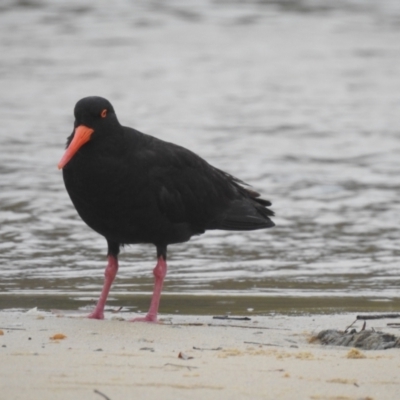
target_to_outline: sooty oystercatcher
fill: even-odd
[[[62,170],[66,188],[79,215],[88,226],[106,238],[108,246],[108,264],[105,270],[104,285],[96,307],[89,318],[104,319],[104,308],[109,291],[118,269],[118,257],[120,246],[126,244],[153,243],[157,250],[157,264],[153,271],[155,282],[150,308],[146,316],[135,320],[156,322],[163,282],[167,271],[166,257],[168,244],[186,242],[194,235],[198,235],[213,229],[243,231],[269,228],[275,226],[270,217],[274,215],[268,207],[272,203],[259,197],[259,194],[238,179],[212,166],[191,151],[177,145],[163,141],[120,124],[113,107],[109,101],[100,97],[86,97],[77,102],[74,110],[75,120],[73,133],[68,137],[66,150],[57,167]]]

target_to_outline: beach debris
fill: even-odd
[[[356,381],[357,380],[353,380],[345,378],[334,378],[326,381],[326,382],[331,383],[346,384],[350,384],[359,387],[359,386]]]
[[[118,308],[110,311],[113,313],[119,313],[123,308],[123,306],[121,306]]]
[[[400,318],[400,314],[377,314],[375,315],[357,315],[356,318],[358,320],[366,320],[381,319],[385,319]]]
[[[252,344],[262,346],[270,346],[283,347],[282,345],[269,343],[254,342],[250,341],[244,341],[245,344]]]
[[[25,328],[9,327],[1,327],[0,329],[5,330],[21,330],[25,331],[26,330]]]
[[[4,335],[4,331],[0,329],[0,336]]]
[[[357,349],[355,348],[353,348],[347,353],[346,358],[353,359],[362,359],[367,357],[361,352]]]
[[[106,400],[111,400],[108,396],[96,389],[94,389],[94,393],[95,393],[101,396]]]
[[[222,347],[210,348],[201,348],[193,346],[194,351],[195,350],[204,351],[217,351],[222,350]]]
[[[57,333],[50,337],[50,340],[62,340],[66,338],[67,336],[61,333]]]
[[[259,327],[247,325],[243,325],[225,324],[210,324],[207,326],[214,327],[231,327],[236,328],[255,329],[276,330],[283,330],[288,331],[292,329],[280,328],[263,327]]]
[[[148,347],[143,347],[138,350],[140,350],[153,352],[155,351],[154,348]]]
[[[150,340],[145,338],[142,338],[138,339],[138,342],[153,343],[154,341],[155,340]]]
[[[189,356],[186,354],[182,352],[179,352],[178,357],[179,358],[185,360],[193,359],[195,357]]]
[[[111,319],[111,320],[116,321],[125,321],[125,318],[124,318],[120,316],[114,315],[116,316],[112,316]]]
[[[243,321],[249,321],[252,319],[248,317],[231,317],[227,315],[223,316],[213,316],[213,319],[228,320],[233,320],[238,321],[236,320]]]
[[[192,369],[196,369],[199,367],[194,366],[182,365],[170,363],[166,363],[166,364],[163,365],[165,366],[169,366],[177,368],[186,368],[191,371]]]
[[[354,330],[349,332],[343,331],[333,330],[324,330],[320,332],[315,336],[310,339],[310,342],[319,342],[324,345],[345,346],[358,348],[366,350],[380,350],[392,348],[400,348],[400,337],[390,334],[378,331],[370,330],[361,330],[359,333]]]
[[[222,358],[226,358],[230,357],[241,356],[246,354],[239,349],[235,348],[231,348],[229,349],[225,349],[217,354],[217,357]]]
[[[357,319],[355,320],[348,326],[346,328],[344,331],[346,334],[347,332],[357,321]],[[364,321],[363,325],[361,329],[361,330],[365,330],[366,326],[366,321]],[[356,333],[356,329],[352,329],[350,333]]]
[[[294,352],[290,352],[283,351],[279,352],[275,352],[275,355],[277,359],[281,359],[294,358],[302,360],[314,360],[315,358],[313,354],[313,353],[306,351]]]
[[[33,307],[35,308],[29,309],[30,310],[26,311],[26,314],[36,314],[38,312],[38,308],[37,307]]]
[[[223,327],[236,328],[254,329],[261,330],[271,330],[288,331],[292,331],[292,329],[288,328],[274,327],[258,326],[254,326],[246,324],[241,325],[235,324],[210,323],[176,323],[172,324],[173,327],[184,326],[203,326],[219,328]],[[253,322],[256,323],[256,321]]]

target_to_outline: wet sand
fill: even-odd
[[[3,399],[126,399],[130,398],[169,399],[229,399],[355,399],[396,399],[399,393],[400,377],[399,350],[361,351],[344,347],[330,347],[308,342],[311,336],[324,329],[345,329],[356,317],[352,314],[343,315],[277,316],[253,316],[250,321],[235,321],[216,320],[209,316],[163,316],[161,324],[130,323],[126,321],[132,315],[109,313],[104,321],[89,320],[80,315],[49,313],[33,311],[27,313],[2,311],[0,315],[0,327],[3,333],[0,337],[1,362],[0,367],[0,391]],[[387,320],[368,321],[368,327],[398,335],[398,329],[387,327]]]

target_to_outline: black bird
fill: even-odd
[[[242,181],[212,166],[191,151],[177,145],[163,141],[120,124],[113,107],[107,99],[93,96],[84,98],[77,102],[74,111],[75,119],[73,132],[68,138],[65,153],[57,167],[62,170],[66,188],[79,215],[88,226],[106,238],[108,246],[108,264],[105,270],[104,286],[96,307],[89,318],[104,319],[104,308],[109,291],[118,269],[118,257],[120,246],[126,244],[153,243],[157,250],[157,264],[153,271],[155,279],[154,290],[149,311],[146,316],[135,320],[156,322],[163,282],[167,271],[167,245],[177,243],[186,242],[194,235],[198,235],[212,229],[243,231],[269,228],[275,226],[270,217],[275,214],[267,207],[272,203],[261,198]]]

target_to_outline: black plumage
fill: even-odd
[[[109,270],[118,268],[117,258],[120,246],[124,244],[151,243],[157,246],[158,261],[165,262],[167,245],[188,241],[191,237],[212,229],[233,230],[253,230],[274,227],[270,218],[274,214],[268,207],[272,203],[259,197],[259,194],[238,179],[212,166],[194,153],[180,146],[160,140],[131,128],[121,126],[109,101],[100,97],[85,97],[76,104],[74,130],[67,142],[67,150],[59,165],[63,170],[65,186],[78,213],[89,226],[108,240]],[[103,318],[103,310],[98,307],[92,317]],[[156,320],[155,316],[144,320]]]

